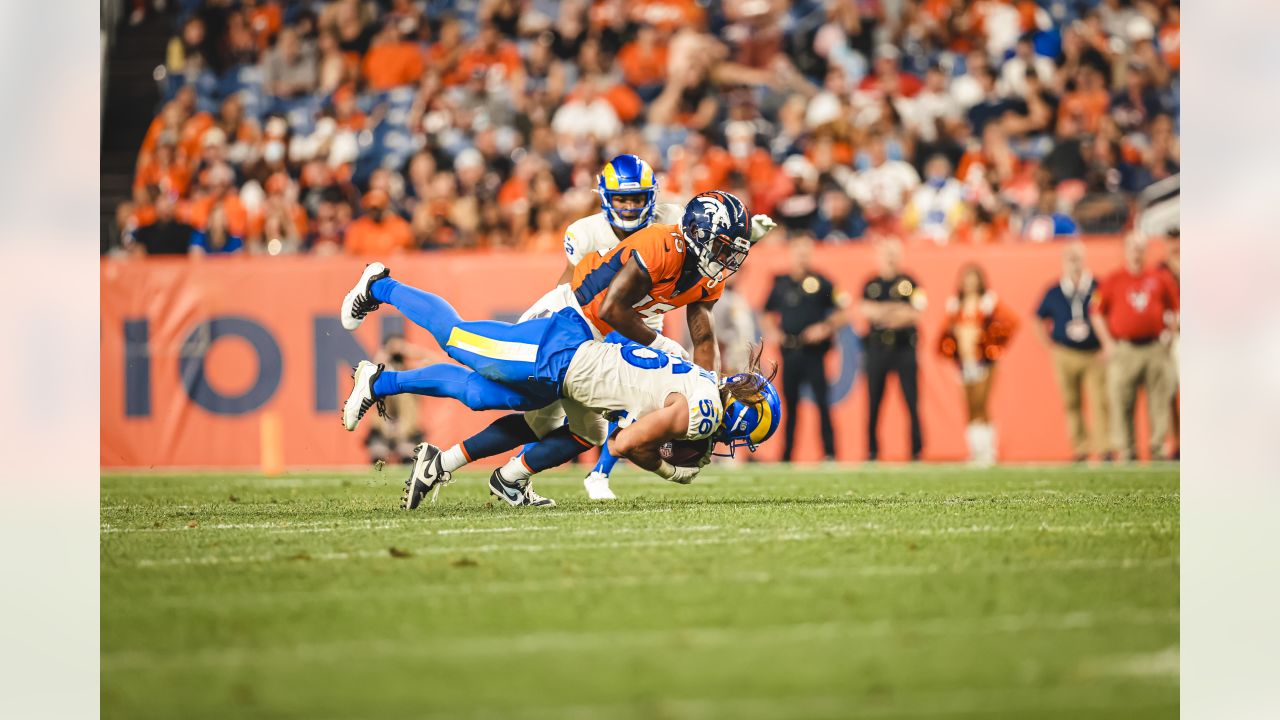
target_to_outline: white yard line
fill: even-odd
[[[546,706],[528,705],[511,708],[475,708],[468,711],[418,715],[423,720],[446,718],[453,720],[596,720],[600,718],[673,717],[689,719],[735,717],[803,717],[812,720],[845,720],[849,718],[915,718],[988,717],[996,707],[1002,716],[1036,717],[1051,709],[1060,713],[1073,711],[1078,718],[1121,710],[1136,713],[1146,710],[1176,710],[1176,704],[1116,703],[1097,699],[1081,691],[1079,686],[1064,685],[1050,688],[1017,686],[918,691],[881,703],[872,704],[855,694],[839,695],[814,693],[753,697],[749,694],[738,694],[734,697],[676,697],[648,698],[610,704]],[[314,718],[314,720],[357,720],[349,717]]]
[[[1177,624],[1177,612],[1118,608],[1109,612],[1073,612],[1054,614],[1001,615],[973,618],[945,616],[914,619],[810,623],[767,626],[693,627],[633,631],[573,632],[555,631],[470,637],[441,637],[429,644],[412,644],[396,638],[332,642],[296,643],[284,646],[210,648],[191,652],[158,653],[142,651],[104,652],[103,661],[117,669],[147,667],[251,667],[287,661],[351,663],[354,659],[367,656],[448,660],[463,657],[502,657],[558,651],[584,651],[604,649],[677,646],[685,651],[692,647],[710,648],[764,643],[825,641],[864,637],[885,637],[903,634],[943,637],[1083,630],[1110,624],[1139,625]]]
[[[437,529],[421,528],[421,520],[418,527],[413,527],[414,519],[399,522],[347,521],[312,521],[280,523],[220,523],[189,526],[150,528],[132,528],[103,525],[99,531],[105,534],[163,533],[178,532],[240,530],[262,530],[276,534],[351,531],[389,529],[414,529],[428,534],[441,535],[481,533],[496,533],[556,529],[556,526],[543,526],[533,525],[521,527],[506,526],[490,528],[478,528],[474,527]]]
[[[330,532],[346,529],[358,530],[402,528],[431,533],[444,534],[444,530],[433,530],[425,525],[436,523],[461,522],[484,522],[488,519],[471,516],[432,516],[424,513],[404,514],[402,519],[376,523],[372,520],[334,520],[196,524],[195,528],[187,526],[183,518],[175,518],[171,521],[179,524],[172,527],[126,527],[104,522],[100,527],[100,532],[106,534],[158,533],[233,530],[266,530],[282,533]],[[622,510],[594,509],[582,512],[558,513],[554,511],[543,511],[545,518],[559,518],[610,517],[672,513],[676,509],[668,507]],[[846,501],[804,502],[804,509],[865,508],[868,501],[901,502],[902,498],[895,496],[868,496]],[[1047,501],[1043,502],[1028,498],[1012,498],[989,504],[993,508],[1005,505],[1047,505],[1058,506],[1084,503],[1080,502]],[[787,504],[787,499],[781,497],[768,504],[734,507],[735,512],[773,511],[778,504]],[[945,505],[986,505],[979,500],[968,500],[967,497],[994,497],[998,494],[947,498],[940,502]],[[693,515],[715,509],[716,505],[680,508],[683,513]],[[451,529],[452,532],[490,532],[484,528]],[[540,527],[536,525],[524,525],[517,529],[531,529]],[[198,517],[186,519],[199,522]],[[210,506],[209,511],[219,510]],[[313,528],[329,528],[320,531]]]
[[[463,578],[380,591],[382,597],[390,596],[425,600],[434,597],[468,597],[478,595],[525,595],[560,592],[588,593],[604,589],[668,586],[711,582],[740,585],[763,585],[811,580],[862,579],[966,574],[1001,575],[1028,573],[1065,573],[1081,571],[1142,570],[1172,568],[1178,565],[1177,558],[1077,558],[1073,559],[997,565],[927,564],[860,565],[844,567],[803,568],[779,572],[746,572],[723,574],[675,574],[590,576],[566,577],[550,580],[475,582]],[[210,598],[207,594],[173,595],[153,598],[153,602],[174,608],[229,607],[250,607],[287,600],[292,603],[323,603],[368,597],[367,589],[327,589],[322,593],[289,590],[282,592],[263,590],[240,596]]]
[[[1097,658],[1085,664],[1081,671],[1088,676],[1126,676],[1176,679],[1180,673],[1180,653],[1177,644],[1155,652]]]
[[[842,525],[760,531],[745,528],[720,536],[589,543],[516,543],[469,545],[438,545],[408,549],[411,555],[476,554],[499,552],[536,552],[584,550],[588,551],[695,546],[724,544],[821,541],[867,534],[898,537],[975,536],[1027,532],[1073,535],[1107,536],[1118,533],[1173,532],[1176,528],[1170,523],[1119,523],[1103,525],[1053,526],[980,525],[937,528],[886,528],[873,522],[854,526]],[[302,559],[314,561],[336,561],[358,559],[390,558],[388,549],[366,551],[309,553],[301,559],[297,552],[250,556],[227,555],[184,556],[160,558],[141,558],[131,562],[138,567],[160,567],[180,565],[204,565],[264,563]],[[564,535],[572,537],[638,533],[655,534],[662,532],[698,532],[721,529],[716,526],[693,526],[685,528],[669,528],[659,531],[643,528],[616,528],[566,531]]]
[[[291,521],[246,523],[222,523],[198,524],[194,527],[189,527],[184,523],[196,518],[174,518],[172,522],[183,524],[171,527],[124,527],[107,523],[100,525],[100,532],[106,534],[187,532],[197,530],[247,530],[262,529],[280,532],[316,532],[309,528],[326,527],[333,529],[365,529],[404,528],[439,534],[471,532],[488,532],[485,528],[432,529],[427,523],[459,521],[474,522],[486,520],[472,516],[429,516],[422,513],[404,515],[402,520],[374,524],[372,520],[308,521],[295,522]],[[607,517],[672,513],[672,508],[661,507],[655,508],[624,510],[591,510],[569,514],[545,513],[547,518],[570,517],[577,519],[588,517]],[[196,510],[217,511],[223,509],[211,506],[165,506],[166,510],[185,508]],[[542,527],[534,525],[524,525],[513,530],[519,530]]]

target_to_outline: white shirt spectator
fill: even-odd
[[[1013,48],[1022,32],[1020,13],[1012,4],[987,0],[975,7],[982,18],[987,41],[986,52],[994,65],[1000,62],[1007,51]]]
[[[954,96],[946,92],[937,93],[924,90],[912,98],[903,97],[895,99],[894,104],[905,125],[914,130],[918,137],[925,142],[934,142],[937,138],[937,120],[944,118],[957,118],[963,116],[963,109]]]
[[[1130,21],[1137,17],[1141,17],[1138,11],[1131,7],[1126,7],[1116,0],[1108,0],[1098,4],[1097,9],[1103,30],[1108,36],[1124,38],[1128,37],[1127,31]]]
[[[951,82],[949,88],[949,93],[962,112],[966,112],[970,108],[979,103],[985,95],[982,85],[972,74],[967,73],[954,78]]]
[[[846,187],[846,191],[863,207],[878,206],[894,213],[900,212],[905,205],[909,194],[919,186],[920,178],[916,170],[908,163],[897,160],[887,160],[880,165],[858,173],[852,177]]]
[[[963,184],[953,177],[948,177],[940,185],[933,183],[922,184],[913,193],[904,213],[904,224],[908,227],[915,228],[920,235],[940,245],[946,245],[964,217],[965,211]]]
[[[310,92],[315,89],[318,78],[318,64],[316,47],[310,43],[300,43],[294,31],[289,30],[275,46],[264,53],[261,64],[264,88],[268,95],[290,97]]]
[[[1042,83],[1052,83],[1055,66],[1052,60],[1046,57],[1038,55],[1033,55],[1029,62],[1016,55],[1004,63],[1001,69],[1000,79],[998,90],[1002,95],[1011,96],[1026,97],[1026,75],[1029,68],[1033,68]]]
[[[588,103],[578,98],[561,106],[554,115],[551,126],[557,134],[566,134],[577,137],[589,135],[601,141],[613,139],[621,130],[621,123],[613,107],[603,97],[598,97]]]

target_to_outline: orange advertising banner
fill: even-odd
[[[138,467],[285,468],[366,464],[363,429],[348,434],[340,425],[339,407],[350,388],[351,366],[374,353],[382,336],[401,331],[410,342],[435,350],[431,337],[388,306],[377,312],[354,334],[342,330],[337,317],[339,303],[365,263],[352,257],[220,257],[103,261],[101,267],[101,465],[110,468]],[[1061,246],[1029,244],[980,247],[908,247],[904,265],[930,297],[920,337],[920,391],[926,460],[956,460],[965,457],[965,420],[958,369],[935,352],[946,298],[954,292],[959,267],[975,260],[987,270],[991,288],[1026,321],[998,368],[991,408],[1000,436],[1000,457],[1012,461],[1048,461],[1069,459],[1064,413],[1048,354],[1027,328],[1043,293],[1059,276]],[[563,256],[490,253],[428,253],[387,259],[395,278],[446,297],[465,318],[512,320],[547,290],[563,268]],[[858,362],[858,340],[849,331],[829,358],[839,456],[845,460],[862,459],[866,451],[866,388]],[[817,248],[813,266],[858,300],[864,283],[875,273],[875,249],[866,243]],[[427,439],[449,445],[484,427],[497,413],[473,413],[451,399],[421,398],[419,415]],[[776,275],[788,271],[786,247],[761,247],[753,252],[743,271],[730,282],[759,311]],[[898,386],[891,377],[880,424],[882,459],[907,458],[907,421]],[[819,458],[816,410],[805,401],[799,413],[797,460]],[[1099,276],[1120,265],[1120,245],[1115,239],[1089,240],[1089,265]],[[687,336],[681,312],[667,320],[668,334],[682,340]],[[775,459],[781,452],[781,432],[759,452],[763,459]],[[778,359],[776,348],[767,348],[766,358]]]

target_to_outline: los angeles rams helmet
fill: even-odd
[[[731,193],[716,190],[701,193],[693,197],[687,205],[682,219],[681,228],[689,247],[697,257],[698,269],[713,285],[723,281],[739,270],[751,247],[750,236],[750,216],[742,202]]]
[[[598,191],[601,197],[601,206],[610,224],[622,230],[631,232],[647,226],[652,220],[658,187],[657,179],[651,166],[634,154],[623,154],[615,157],[606,164],[598,178]],[[644,206],[632,217],[625,217],[613,207],[613,197],[642,194],[646,199]]]
[[[761,381],[762,400],[755,404],[744,403],[732,397],[728,398],[725,408],[723,426],[714,439],[727,445],[727,453],[715,453],[724,456],[733,457],[735,448],[745,446],[752,452],[775,433],[781,423],[782,414],[780,397],[772,382],[758,373],[753,373]],[[732,382],[742,376],[736,375],[721,380],[722,384]]]

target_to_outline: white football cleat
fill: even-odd
[[[363,359],[356,367],[353,373],[354,386],[343,407],[342,418],[344,427],[349,431],[353,431],[360,420],[371,406],[377,405],[379,415],[386,416],[385,406],[382,399],[374,397],[373,384],[383,371],[384,366]]]
[[[439,448],[428,443],[422,443],[415,448],[413,467],[405,486],[401,507],[406,510],[412,510],[419,506],[426,495],[434,489],[437,496],[440,487],[453,482],[451,473],[443,470],[441,464],[441,452]],[[434,495],[431,502],[435,502]]]
[[[492,473],[489,482],[490,494],[512,506],[555,507],[556,503],[553,499],[544,497],[534,491],[531,480],[526,480],[523,485],[510,483],[503,478],[499,469]]]
[[[391,275],[389,271],[381,262],[373,262],[366,266],[355,286],[347,293],[343,300],[340,311],[340,320],[343,328],[349,331],[353,331],[359,327],[366,315],[378,309],[381,303],[374,299],[371,290],[371,286],[374,281]]]
[[[593,471],[584,479],[584,486],[587,492],[589,499],[596,500],[613,500],[617,498],[609,486],[609,477],[599,472]]]

